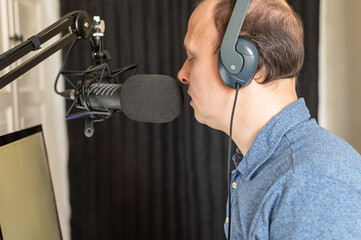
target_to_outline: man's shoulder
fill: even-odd
[[[361,209],[359,205],[361,201],[361,156],[348,143],[330,132],[318,126],[314,120],[308,120],[296,126],[285,134],[277,149],[264,167],[262,174],[260,170],[259,178],[264,178],[268,176],[273,180],[262,198],[252,229],[252,234],[263,233],[265,228],[270,230],[271,238],[278,239],[289,238],[316,239],[328,239],[332,238],[343,239],[356,239],[361,234]],[[273,224],[263,221],[268,218]],[[267,218],[263,217],[268,214]]]
[[[295,164],[301,164],[312,163],[324,167],[338,163],[345,166],[349,164],[361,166],[361,156],[349,143],[327,130],[319,126],[314,120],[311,120],[302,124],[288,133],[286,135],[294,158]]]
[[[286,136],[290,142],[290,148],[292,152],[292,161],[294,177],[300,179],[316,181],[320,180],[324,178],[332,179],[336,181],[340,181],[350,186],[357,186],[361,192],[361,156],[352,146],[342,139],[334,134],[316,124],[315,123],[307,123],[297,129],[298,132],[291,132],[286,134]]]

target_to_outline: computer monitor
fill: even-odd
[[[62,238],[53,189],[47,156],[41,125],[28,129],[2,136],[0,136],[0,240],[61,240]]]

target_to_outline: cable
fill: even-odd
[[[232,111],[230,123],[229,141],[228,148],[228,162],[227,171],[228,195],[228,240],[232,239],[231,238],[231,190],[230,187],[232,174],[231,176],[231,153],[232,139],[232,135],[233,121],[236,104],[239,90],[240,88],[240,84],[238,83],[236,83],[236,91],[235,98]]]
[[[60,95],[62,94],[58,91],[57,86],[59,78],[67,62],[68,57],[75,44],[77,41],[77,39],[73,41],[73,42],[70,46],[63,60],[63,64],[59,70],[59,71],[56,78],[54,85],[54,89],[57,94]]]

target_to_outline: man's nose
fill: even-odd
[[[181,83],[185,84],[189,84],[189,67],[187,63],[187,62],[186,60],[183,66],[178,73],[178,78]]]

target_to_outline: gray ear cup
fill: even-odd
[[[222,60],[221,53],[219,53],[218,60],[218,66],[221,76],[223,80],[226,85],[232,88],[236,88],[236,83],[239,83],[241,88],[248,85],[257,70],[259,61],[259,55],[257,50],[255,46],[249,41],[243,38],[239,37],[236,46],[236,52],[240,55],[243,60],[243,65],[239,73],[235,74],[230,73],[225,67]]]

